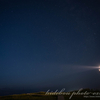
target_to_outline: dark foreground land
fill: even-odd
[[[90,94],[86,96],[87,95],[73,95],[70,99],[70,97],[73,92],[77,92],[78,91],[74,91],[70,92],[70,95],[45,95],[45,92],[33,93],[21,94],[17,94],[6,96],[0,96],[0,100],[100,100],[100,91],[90,91],[89,90]],[[94,96],[93,94],[94,92]]]

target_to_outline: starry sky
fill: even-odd
[[[0,95],[7,94],[15,93],[17,90],[17,93],[27,92],[44,91],[50,89],[52,90],[65,88],[67,92],[68,91],[83,88],[100,89],[100,72],[96,69],[100,64],[100,27],[99,29],[100,23],[100,4],[99,0],[0,0]]]

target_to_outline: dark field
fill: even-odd
[[[45,92],[39,92],[37,93],[33,93],[21,94],[17,94],[6,96],[0,96],[0,100],[58,100],[58,95],[45,95]],[[79,91],[73,91],[69,93],[71,94],[70,95],[63,95],[64,99],[65,100],[100,100],[100,93],[99,91],[90,91],[89,90],[90,94],[86,96],[87,95],[73,95],[70,99],[70,97],[73,92],[77,92],[76,93]],[[92,93],[99,93],[99,94],[92,95],[94,94]],[[84,92],[87,90],[82,91]],[[80,93],[82,93],[81,91]]]

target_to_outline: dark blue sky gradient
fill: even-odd
[[[44,91],[50,89],[59,89],[66,88],[66,92],[74,89],[85,88],[95,88],[100,89],[100,74],[98,69],[91,69],[94,66],[99,66],[100,64],[100,11],[100,5],[99,0],[0,0],[0,81],[0,90],[13,89],[22,89],[26,90],[30,89],[33,91]],[[91,66],[90,69],[85,66]],[[8,94],[11,94],[11,91],[9,90]]]

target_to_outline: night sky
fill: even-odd
[[[0,0],[0,91],[0,95],[7,94],[12,94],[16,91],[19,93],[25,92],[45,91],[49,89],[53,90],[65,88],[67,92],[68,91],[83,88],[100,89],[100,73],[98,67],[100,64],[100,0]]]

